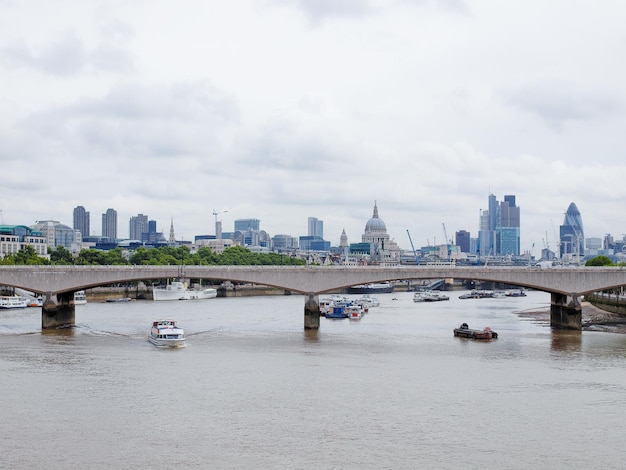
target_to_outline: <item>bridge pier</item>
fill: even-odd
[[[319,296],[313,293],[309,293],[305,304],[304,313],[304,326],[305,330],[319,329],[320,319]]]
[[[42,329],[50,329],[62,327],[75,326],[75,308],[73,292],[65,292],[54,295],[47,293],[44,299],[42,310]]]
[[[582,307],[578,299],[578,295],[574,294],[570,297],[564,294],[552,293],[551,295],[550,318],[552,328],[561,329],[578,330],[582,330]]]

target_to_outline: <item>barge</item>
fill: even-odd
[[[460,337],[485,340],[496,339],[498,338],[498,334],[494,331],[487,327],[481,330],[474,329],[470,329],[467,323],[463,323],[458,327],[453,330],[455,337]]]

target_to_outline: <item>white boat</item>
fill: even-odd
[[[334,302],[332,299],[328,298],[323,298],[325,299],[320,299],[319,304],[320,314],[324,315],[331,311],[334,306]]]
[[[428,294],[424,291],[417,291],[414,293],[413,300],[415,302],[420,302],[424,301],[424,300]]]
[[[178,281],[173,281],[164,286],[155,286],[153,289],[153,301],[181,300],[208,299],[217,297],[217,290],[213,288],[208,288],[201,290],[188,289],[185,283]]]
[[[369,307],[378,307],[380,306],[380,302],[377,297],[372,297],[366,294],[356,299],[355,302],[362,305]]]
[[[361,306],[357,305],[350,305],[345,307],[344,311],[347,315],[347,317],[351,320],[359,320],[362,318],[363,314],[363,309]]]
[[[80,290],[82,291],[76,291],[74,294],[74,304],[77,305],[86,304],[87,300],[86,295],[84,290]]]
[[[149,335],[148,340],[153,344],[160,347],[169,347],[176,348],[185,346],[185,341],[184,330],[178,327],[175,321],[171,320],[161,320],[157,321],[154,321]]]
[[[9,296],[0,296],[0,308],[6,309],[15,308],[26,308],[29,303],[29,299],[25,298],[15,295]]]
[[[29,307],[42,307],[43,305],[43,298],[40,296],[33,298],[29,298],[27,303]]]
[[[348,293],[353,294],[359,294],[382,293],[392,293],[394,290],[394,285],[388,282],[383,282],[381,283],[374,283],[359,285],[352,286],[348,288]]]
[[[449,300],[449,296],[436,291],[424,291],[420,292],[414,292],[414,302],[431,302],[444,301]]]

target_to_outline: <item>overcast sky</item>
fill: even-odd
[[[391,237],[403,248],[410,248],[407,228],[416,246],[444,242],[443,223],[450,239],[462,228],[477,236],[480,210],[486,210],[488,195],[514,194],[521,209],[522,251],[532,248],[537,257],[546,239],[553,250],[568,204],[575,202],[581,213],[586,237],[626,233],[626,121],[625,2],[565,0],[226,0],[102,0],[0,0],[0,146],[2,223],[31,225],[38,220],[54,219],[71,226],[73,207],[83,205],[91,214],[91,234],[101,234],[101,216],[109,207],[118,211],[118,236],[127,238],[129,217],[146,213],[167,236],[173,217],[177,239],[191,240],[196,234],[214,234],[214,210],[220,211],[224,231],[232,231],[234,219],[258,218],[268,234],[306,235],[309,215],[324,220],[324,237],[336,246],[345,227],[349,242],[359,242],[375,203]]]

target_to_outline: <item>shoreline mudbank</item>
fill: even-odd
[[[585,301],[581,303],[582,309],[582,331],[603,331],[622,334],[626,334],[626,316],[606,311],[594,306],[590,303]],[[548,309],[540,311],[525,311],[517,312],[517,315],[523,318],[531,319],[541,324],[550,325],[550,311]]]

